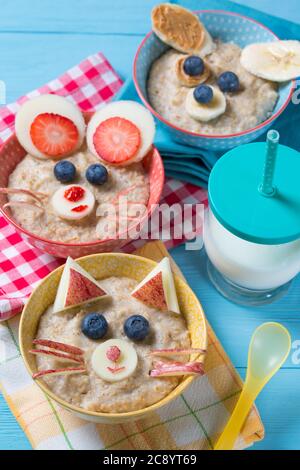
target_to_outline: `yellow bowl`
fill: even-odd
[[[21,353],[28,371],[32,374],[37,371],[35,357],[27,351],[32,348],[32,342],[35,337],[41,315],[54,301],[63,268],[62,266],[48,275],[33,292],[23,311],[21,318],[19,337]],[[81,266],[97,279],[113,276],[119,277],[124,276],[140,281],[152,270],[156,263],[143,257],[133,255],[116,253],[106,253],[87,256],[77,260]],[[79,417],[93,422],[112,424],[139,419],[167,404],[181,394],[191,383],[195,377],[191,376],[185,376],[176,388],[171,391],[166,397],[150,406],[139,410],[122,413],[107,413],[90,411],[74,406],[55,395],[42,380],[36,380],[37,384],[48,396],[59,404]],[[204,313],[200,303],[193,292],[181,278],[175,275],[175,283],[181,312],[185,317],[191,339],[192,347],[206,349],[207,345],[207,333]]]

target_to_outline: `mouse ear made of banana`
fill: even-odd
[[[155,33],[164,43],[181,52],[188,53],[194,53],[200,51],[205,41],[206,32],[204,27],[197,16],[190,11],[180,6],[167,3],[163,3],[154,7],[152,11],[152,28]]]

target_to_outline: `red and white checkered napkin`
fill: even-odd
[[[59,77],[40,88],[22,97],[16,102],[0,109],[0,145],[13,134],[15,114],[22,103],[28,99],[38,95],[53,92],[60,95],[68,95],[84,111],[93,111],[102,107],[122,87],[122,82],[102,53],[98,53],[89,57]],[[6,222],[4,218],[0,216],[0,320],[5,320],[13,316],[21,311],[26,300],[38,282],[55,268],[64,262],[62,260],[51,256],[27,244],[16,232],[13,227]],[[170,205],[179,203],[186,204],[206,203],[206,191],[193,185],[169,179],[165,185],[162,202]],[[125,247],[124,251],[131,252],[144,243],[141,239],[132,242]],[[167,247],[171,248],[183,241],[183,239],[167,241]],[[160,225],[163,229],[163,221]]]

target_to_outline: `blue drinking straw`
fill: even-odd
[[[259,190],[262,195],[266,197],[271,197],[275,195],[276,189],[273,183],[275,169],[276,163],[276,159],[278,151],[278,147],[280,136],[279,132],[275,130],[270,130],[267,135],[267,150],[264,169],[263,178],[262,184],[260,185]]]

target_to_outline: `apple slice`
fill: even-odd
[[[21,188],[0,188],[0,194],[4,194],[13,195],[17,194],[18,195],[25,195],[30,197],[37,201],[37,202],[42,203],[44,198],[48,198],[48,194],[44,193]]]
[[[107,294],[95,279],[77,263],[73,259],[69,257],[65,265],[58,289],[53,309],[53,313],[62,310],[66,307],[73,305],[81,304],[92,299],[107,296]]]
[[[33,350],[29,350],[29,353],[37,355],[42,355],[50,357],[59,361],[66,361],[73,362],[79,364],[84,364],[84,360],[83,357],[79,356],[75,356],[70,354],[66,354],[55,351],[48,350],[42,349],[31,349]]]
[[[128,378],[133,375],[136,370],[138,363],[138,356],[135,348],[131,343],[121,339],[110,339],[101,343],[100,343],[94,351],[91,357],[91,365],[95,373],[103,380],[107,382],[114,382],[121,381]],[[112,348],[119,350],[119,355],[112,354]]]
[[[170,357],[180,355],[202,354],[203,354],[207,353],[205,352],[207,351],[199,348],[173,348],[171,349],[161,349],[151,350],[149,354],[152,356],[166,357]]]
[[[149,306],[165,311],[169,311],[180,314],[180,311],[177,297],[175,285],[172,271],[169,258],[165,257],[146,277],[134,290],[131,295]]]
[[[157,362],[155,365],[155,369],[151,370],[149,374],[152,377],[163,377],[172,376],[193,375],[204,375],[204,371],[203,364],[199,362],[189,362],[185,363],[177,362]]]
[[[87,372],[85,371],[87,370],[83,367],[78,367],[80,368],[67,368],[57,369],[43,370],[33,374],[32,377],[35,381],[35,379],[43,378],[48,376],[63,375],[68,375]]]
[[[32,341],[34,345],[35,345],[47,347],[47,348],[56,350],[73,355],[83,355],[84,351],[78,347],[59,342],[53,341],[54,340],[40,339],[36,339]]]

